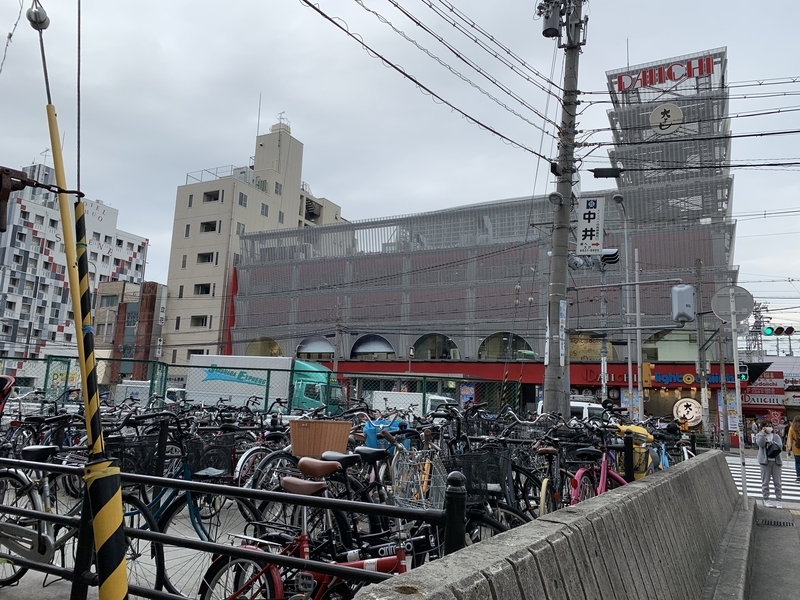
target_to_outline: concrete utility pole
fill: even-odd
[[[584,22],[582,15],[583,0],[549,0],[542,4],[545,23],[543,34],[547,37],[561,36],[562,28],[567,39],[559,44],[565,48],[565,67],[563,83],[562,115],[560,126],[558,163],[551,165],[551,170],[557,177],[557,189],[548,197],[554,206],[554,212],[548,302],[547,352],[544,379],[544,411],[570,415],[568,343],[566,328],[567,318],[567,264],[571,209],[573,204],[574,146],[578,89],[578,71],[580,48],[585,42],[583,38]]]

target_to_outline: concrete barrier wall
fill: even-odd
[[[738,499],[738,493],[721,451],[710,451],[678,465],[575,506],[563,509],[481,543],[359,592],[356,600],[530,600],[544,598],[556,600],[665,599],[693,600],[700,597],[718,546],[722,540]]]

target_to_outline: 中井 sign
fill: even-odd
[[[599,198],[580,198],[578,210],[577,245],[576,255],[602,255],[603,247],[603,240],[604,208],[605,199],[601,197]]]

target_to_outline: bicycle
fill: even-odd
[[[607,426],[590,423],[586,425],[600,435],[600,448],[589,447],[577,450],[576,455],[577,459],[591,464],[579,468],[571,482],[571,487],[576,492],[572,494],[570,504],[574,505],[588,499],[602,494],[609,490],[626,484],[625,479],[613,470],[616,459],[610,455],[611,448],[606,444],[605,435],[607,431],[617,431],[616,426]]]
[[[0,544],[12,554],[40,564],[49,564],[59,558],[61,567],[69,568],[73,566],[80,526],[56,523],[42,519],[4,514],[0,519]],[[58,493],[58,479],[37,470],[26,472],[14,469],[2,469],[0,473],[0,504],[8,506],[49,513],[60,505],[54,501]],[[162,590],[165,574],[163,548],[161,544],[126,536],[126,558],[129,582],[149,589]],[[124,526],[153,531],[159,531],[155,520],[143,503],[133,495],[122,494]],[[22,450],[22,459],[37,462],[47,462],[56,457],[61,449],[57,446],[31,446]],[[28,569],[17,567],[12,559],[0,561],[0,586],[13,585],[23,577]],[[80,516],[85,495],[81,494],[63,513],[67,516]]]
[[[351,598],[358,587],[339,577],[313,571],[281,570],[273,564],[250,559],[220,557],[213,563],[204,576],[200,592],[200,600],[232,600],[248,598],[291,598],[295,600],[329,600]],[[391,555],[375,558],[363,556],[367,551],[364,547],[354,555],[352,551],[344,554],[345,561],[330,561],[337,565],[383,573],[399,574],[407,571],[405,534],[402,520],[398,520],[398,530],[394,537]],[[315,547],[309,534],[308,508],[304,506],[300,508],[301,518],[299,534],[281,548],[281,554],[308,559],[319,555],[324,544]],[[281,481],[281,488],[290,493],[308,495],[324,494],[329,486],[326,482],[310,481],[287,475]],[[330,474],[342,467],[338,463],[302,458],[299,462],[301,469],[319,475]],[[318,472],[316,463],[322,463],[326,468]],[[244,546],[254,549],[259,546]]]

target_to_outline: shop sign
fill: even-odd
[[[617,76],[617,88],[620,93],[643,87],[653,87],[711,74],[714,72],[714,61],[712,56],[707,57],[693,58],[683,62],[657,66],[643,70],[637,73],[621,74]]]
[[[786,392],[784,398],[784,404],[787,406],[800,406],[800,393],[792,392]]]
[[[746,394],[742,394],[742,404],[745,405],[778,406],[783,406],[784,402],[784,395],[768,394],[752,394],[748,393]]]

